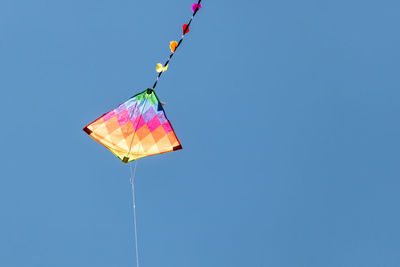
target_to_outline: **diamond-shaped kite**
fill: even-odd
[[[147,156],[169,152],[181,149],[182,147],[171,125],[166,116],[162,105],[153,89],[146,89],[146,90],[134,96],[113,110],[105,114],[93,122],[86,126],[83,130],[95,140],[106,147],[119,158],[122,162],[126,163]]]

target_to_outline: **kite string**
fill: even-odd
[[[133,208],[134,222],[134,236],[135,240],[136,258],[136,266],[139,267],[139,263],[138,246],[137,232],[136,221],[136,214],[135,195],[135,191],[134,187],[136,170],[137,166],[137,161],[135,161],[135,165],[133,170],[132,168],[132,164],[134,163],[129,164],[130,168],[130,175],[131,173],[130,181],[132,189]]]

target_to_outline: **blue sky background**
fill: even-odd
[[[183,145],[184,150],[139,160],[136,189],[140,260],[141,266],[282,267],[302,266],[311,267],[400,266],[399,163],[400,68],[399,1],[339,0],[333,1],[206,1],[192,24],[190,32],[157,86],[157,95],[167,103],[165,109]],[[87,136],[81,129],[88,123],[154,83],[156,63],[165,61],[169,53],[169,41],[180,38],[181,27],[191,15],[190,0],[119,1],[89,0],[52,1],[2,0],[0,4],[0,86],[1,90],[0,175],[0,266],[15,267],[46,266],[134,266],[133,218],[128,166],[123,164],[111,153]]]

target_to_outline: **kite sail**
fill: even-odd
[[[146,90],[134,96],[120,105],[115,109],[105,114],[85,127],[84,131],[88,134],[95,140],[106,147],[119,158],[122,162],[127,163],[140,158],[152,155],[164,153],[182,149],[182,147],[170,123],[165,114],[163,107],[154,90],[150,89]]]

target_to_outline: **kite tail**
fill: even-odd
[[[139,263],[138,246],[137,232],[136,221],[136,212],[135,197],[134,182],[136,171],[137,165],[137,161],[133,161],[136,163],[134,163],[135,165],[133,169],[132,168],[133,163],[129,164],[130,168],[130,176],[131,174],[130,181],[132,189],[133,208],[134,222],[134,237],[135,241],[136,257],[136,266],[139,267]]]
[[[171,52],[172,52],[167,60],[164,64],[164,69],[160,71],[159,72],[153,85],[152,89],[154,90],[157,84],[160,77],[164,71],[165,70],[167,69],[169,63],[176,51],[178,49],[182,42],[184,38],[185,34],[189,32],[189,27],[192,21],[197,13],[201,7],[201,1],[203,0],[198,0],[198,2],[192,5],[192,9],[193,13],[188,23],[183,25],[183,32],[179,41],[176,46]]]

